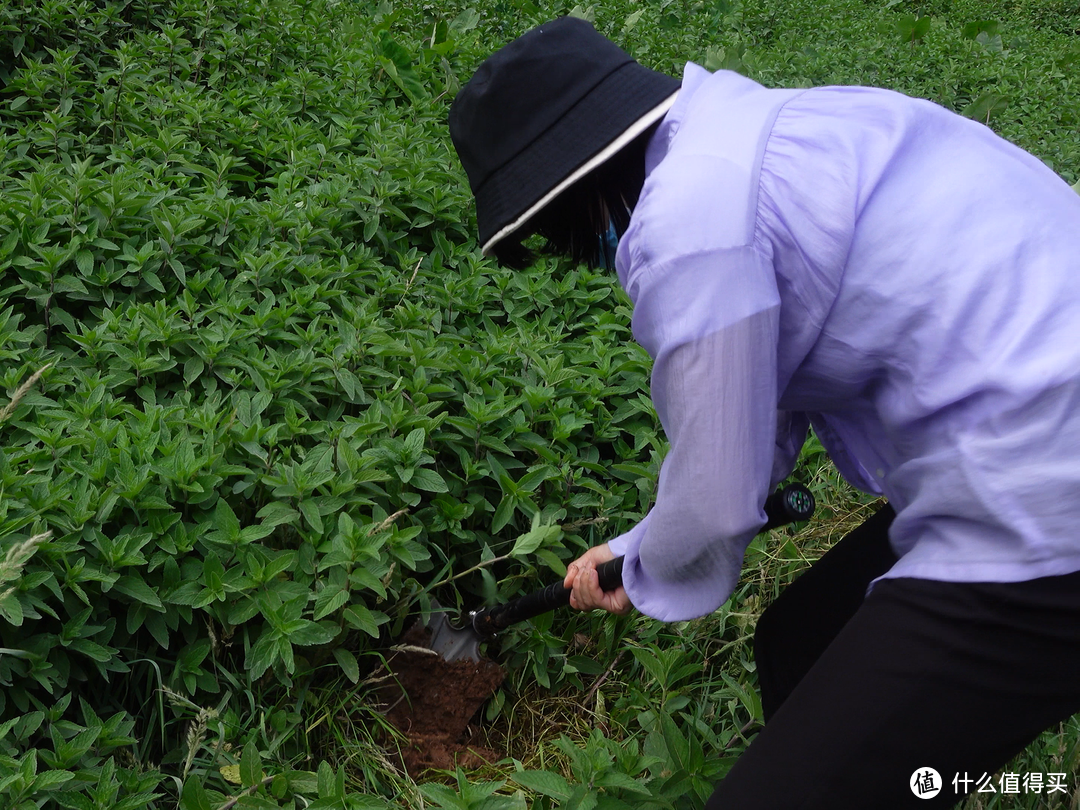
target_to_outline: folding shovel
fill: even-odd
[[[470,659],[475,662],[480,661],[479,645],[511,625],[569,604],[571,591],[559,581],[544,588],[501,605],[470,612],[470,622],[462,627],[455,627],[448,619],[446,613],[433,612],[427,624],[431,634],[429,647],[447,661]],[[802,484],[790,484],[769,497],[764,505],[767,521],[758,534],[791,523],[807,520],[816,508],[812,493]],[[623,558],[619,557],[597,566],[600,588],[605,591],[616,590],[622,583]]]

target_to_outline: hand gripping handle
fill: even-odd
[[[511,625],[569,604],[571,589],[565,588],[561,581],[550,584],[542,589],[504,604],[480,610],[472,614],[473,629],[484,638],[490,637]],[[790,484],[769,496],[764,506],[768,522],[758,531],[760,533],[792,523],[806,520],[812,515],[815,508],[815,501],[811,492],[802,484]],[[601,588],[605,592],[617,589],[622,583],[623,558],[619,557],[596,566]]]

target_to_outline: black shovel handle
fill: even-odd
[[[571,591],[558,581],[539,590],[504,604],[483,609],[474,613],[472,619],[473,629],[482,637],[487,638],[512,625],[569,604]],[[764,506],[767,522],[758,532],[762,533],[792,523],[806,520],[812,515],[816,505],[812,493],[802,484],[790,484],[769,496]],[[622,583],[623,557],[618,557],[596,566],[601,589],[606,592],[616,590]]]

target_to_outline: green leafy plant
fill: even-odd
[[[549,770],[519,770],[512,775],[513,782],[554,801],[549,805],[567,808],[616,808],[628,806],[626,800],[639,801],[653,797],[645,771],[660,760],[639,754],[637,745],[634,741],[624,746],[606,738],[599,731],[594,731],[583,745],[576,744],[564,736],[555,742],[556,747],[568,759],[571,775],[569,779],[559,773]]]
[[[910,44],[913,48],[917,43],[921,42],[931,29],[932,19],[928,16],[917,17],[912,14],[905,14],[891,20],[883,21],[879,27],[879,31],[884,34],[897,34],[901,42]]]
[[[471,781],[459,767],[454,774],[455,785],[451,786],[438,783],[428,783],[421,786],[420,790],[425,799],[442,810],[524,810],[528,806],[522,792],[518,791],[511,795],[499,794],[506,784],[505,780],[495,781]]]

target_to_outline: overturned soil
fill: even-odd
[[[452,769],[457,765],[470,769],[500,759],[503,755],[471,744],[476,728],[470,725],[473,718],[502,682],[505,674],[501,667],[488,660],[477,662],[469,660],[449,662],[437,654],[400,648],[387,662],[387,668],[393,676],[380,691],[380,699],[386,707],[386,718],[408,739],[401,749],[403,763],[409,774],[415,777],[428,768]],[[399,647],[427,648],[431,633],[425,626],[416,625],[404,636]]]

